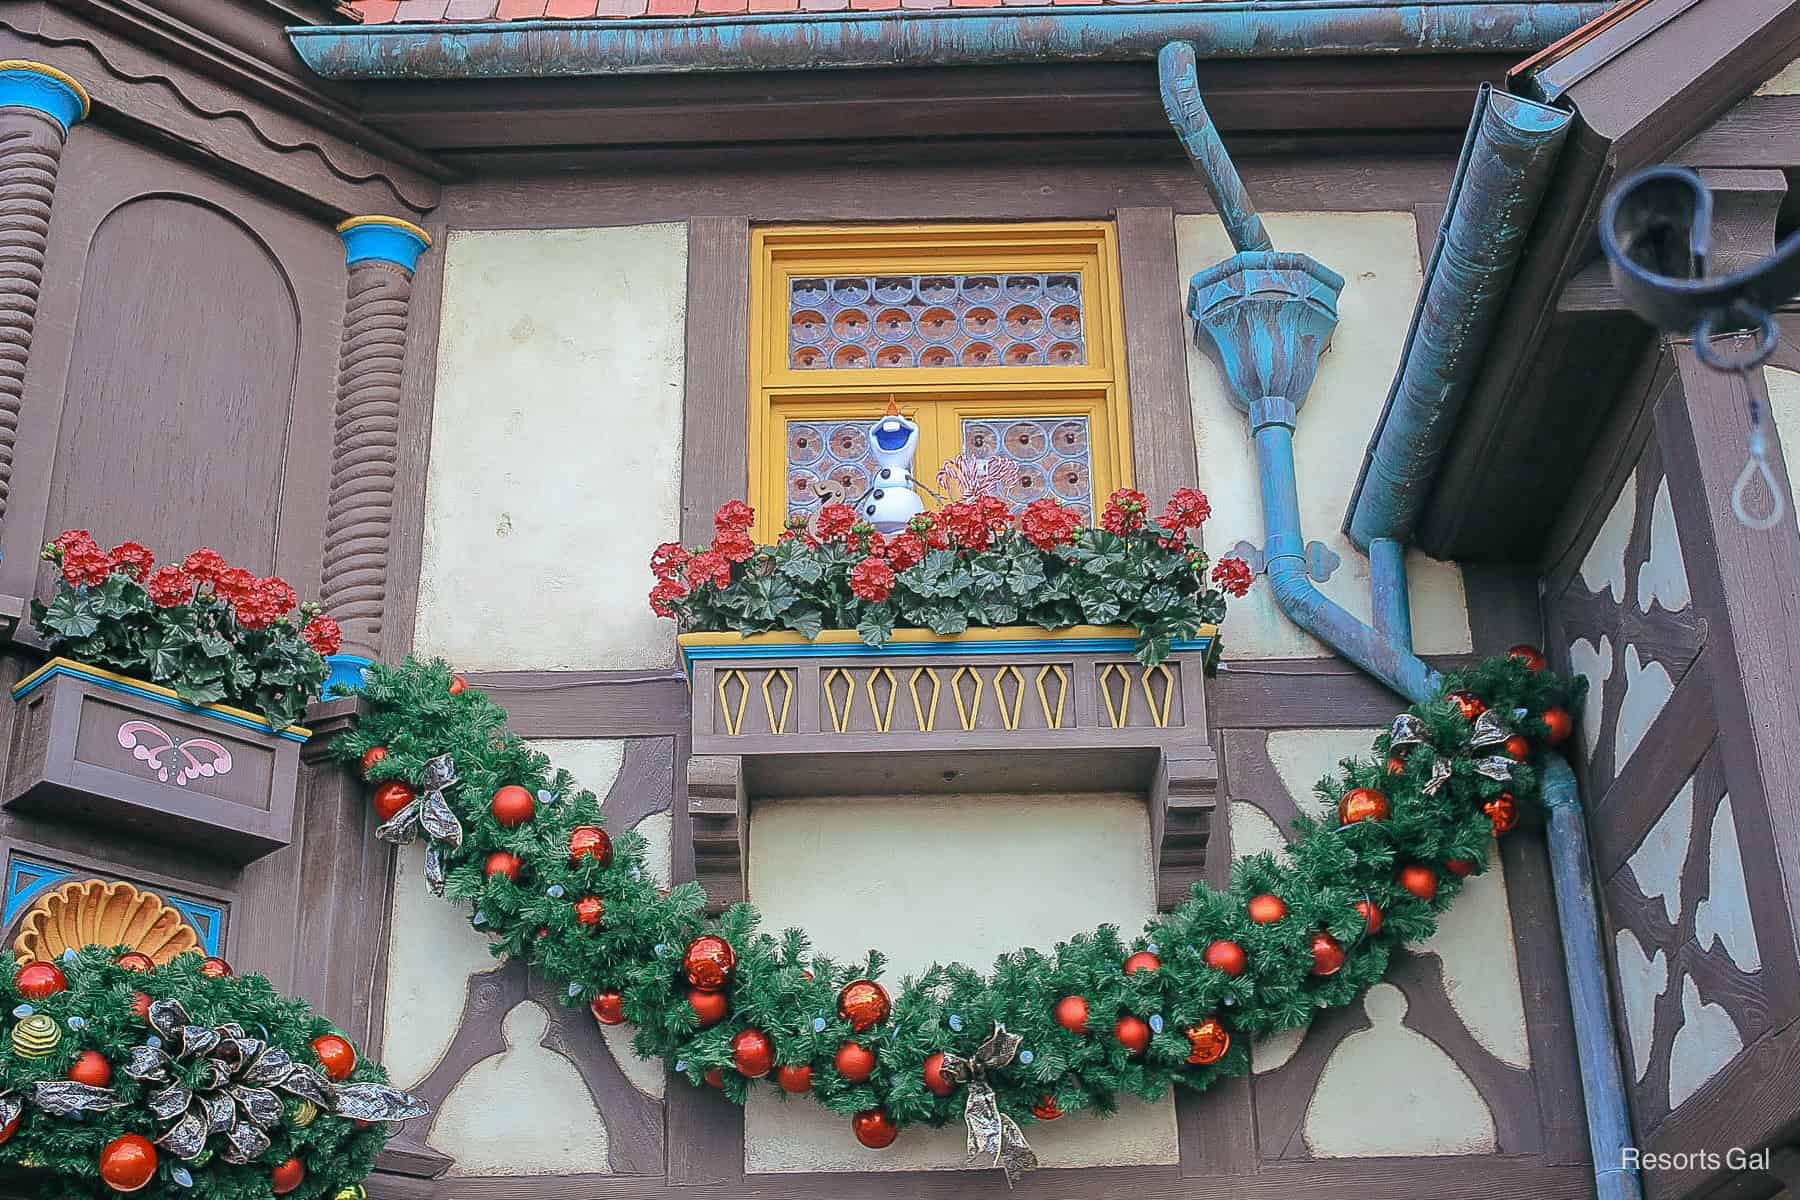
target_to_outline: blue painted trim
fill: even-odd
[[[9,926],[29,904],[45,891],[74,876],[74,872],[26,859],[15,858],[9,863],[6,877],[4,910],[0,914],[0,925]]]
[[[366,683],[365,672],[372,664],[372,659],[352,654],[335,654],[324,656],[328,669],[328,675],[321,689],[321,700],[340,698],[334,694],[334,688],[342,686],[352,693],[360,692]]]
[[[386,222],[368,221],[340,226],[337,231],[345,247],[347,266],[371,260],[393,263],[412,273],[418,260],[430,245],[430,240],[410,227]]]
[[[28,65],[9,65],[0,69],[0,106],[27,107],[48,115],[60,125],[65,136],[72,127],[85,117],[88,110],[88,98],[79,90],[64,80]]]
[[[220,951],[224,912],[221,906],[168,895],[164,895],[167,903],[182,913],[199,936],[206,955],[217,956]]]
[[[134,696],[185,712],[198,714],[265,735],[273,734],[284,739],[304,744],[309,738],[288,728],[273,730],[266,722],[188,703],[113,679],[85,672],[58,664],[45,670],[24,687],[13,692],[14,700],[21,700],[56,676],[65,676],[118,693]]]
[[[760,14],[714,18],[547,20],[497,22],[294,27],[287,32],[297,52],[310,68],[326,78],[384,80],[530,78],[604,75],[1153,60],[1167,41],[1192,41],[1207,59],[1442,53],[1532,54],[1608,11],[1611,0],[1536,2],[1489,0],[1218,0],[1128,7],[1086,6],[1016,8],[997,13],[980,10]]]
[[[697,660],[815,657],[906,657],[949,654],[981,656],[1032,653],[1114,653],[1128,655],[1135,653],[1136,638],[1072,638],[1042,640],[893,642],[877,648],[860,642],[842,643],[727,644],[681,648],[684,667],[691,675],[692,665]],[[1198,651],[1211,654],[1216,638],[1205,637],[1172,641],[1173,651]]]

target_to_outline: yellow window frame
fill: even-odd
[[[1116,235],[1110,221],[1012,224],[771,226],[753,230],[750,282],[749,500],[758,512],[757,536],[771,541],[780,531],[787,504],[786,424],[790,420],[839,420],[879,416],[890,399],[921,425],[918,477],[935,486],[936,466],[960,452],[962,420],[1031,416],[1084,416],[1088,419],[1090,476],[1096,512],[1111,490],[1132,485],[1132,454]],[[995,273],[1078,273],[1082,280],[1085,362],[1078,365],[795,369],[789,361],[789,295],[795,277]]]

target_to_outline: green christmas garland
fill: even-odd
[[[127,947],[90,946],[52,963],[23,964],[0,982],[0,1002],[12,1017],[0,1072],[0,1165],[20,1169],[9,1183],[12,1194],[103,1198],[127,1192],[160,1200],[265,1200],[273,1194],[300,1200],[355,1200],[387,1135],[385,1121],[423,1114],[424,1105],[387,1085],[380,1065],[357,1057],[346,1039],[302,1001],[282,996],[261,975],[229,975],[221,962],[188,952],[159,967]],[[210,1098],[217,1121],[185,1131],[199,1136],[198,1153],[184,1159],[176,1126],[191,1106],[196,1120]]]
[[[744,903],[708,920],[701,887],[690,882],[663,893],[644,868],[644,841],[632,831],[606,838],[595,796],[506,728],[506,712],[439,662],[372,667],[364,694],[370,713],[332,748],[373,782],[391,841],[425,828],[439,885],[472,908],[470,920],[499,957],[518,957],[567,984],[565,1004],[589,1004],[603,1023],[631,1022],[637,1051],[741,1103],[754,1086],[804,1092],[852,1121],[858,1140],[879,1148],[904,1124],[968,1121],[972,1141],[1012,1173],[1031,1164],[1013,1125],[1081,1110],[1114,1111],[1121,1092],[1156,1101],[1174,1084],[1198,1089],[1248,1070],[1251,1041],[1309,1023],[1318,1009],[1349,1003],[1384,975],[1392,948],[1430,936],[1467,875],[1485,870],[1489,839],[1537,807],[1540,779],[1531,757],[1565,738],[1583,687],[1547,672],[1537,652],[1523,648],[1447,678],[1441,698],[1413,707],[1375,742],[1373,760],[1348,760],[1316,789],[1331,815],[1300,818],[1286,855],[1257,854],[1235,862],[1228,892],[1197,884],[1191,897],[1128,941],[1107,925],[1045,951],[1023,949],[1000,956],[990,976],[956,963],[905,980],[889,1002],[878,984],[883,956],[839,963],[813,953],[804,932],[760,933],[756,908]]]

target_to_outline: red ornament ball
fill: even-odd
[[[521,859],[507,851],[497,850],[488,855],[484,864],[484,873],[487,878],[502,876],[515,883],[518,881],[523,864]]]
[[[834,1056],[834,1068],[843,1079],[851,1083],[861,1083],[869,1079],[875,1070],[876,1060],[874,1053],[858,1043],[851,1041],[842,1044]]]
[[[449,695],[460,695],[468,688],[468,684],[465,678],[459,674],[454,674],[447,689]]]
[[[720,990],[726,985],[735,966],[735,953],[729,943],[719,936],[708,934],[695,939],[684,951],[683,969],[688,982],[695,987],[705,990]]]
[[[1523,761],[1530,756],[1530,743],[1524,736],[1516,734],[1508,738],[1503,747],[1506,755],[1516,761]]]
[[[698,1018],[700,1028],[708,1028],[724,1019],[729,1009],[729,1002],[723,992],[711,991],[695,988],[687,992],[687,1002]]]
[[[232,975],[232,969],[227,961],[219,957],[213,956],[203,958],[199,968],[202,975],[209,978],[224,978]]]
[[[1438,888],[1438,875],[1430,867],[1417,863],[1404,866],[1397,872],[1396,880],[1403,889],[1419,899],[1428,902],[1435,898]]]
[[[624,1023],[626,1018],[623,1006],[623,997],[619,991],[610,989],[601,992],[590,1002],[590,1010],[595,1020],[601,1025],[614,1026]]]
[[[22,1121],[22,1108],[21,1113],[3,1126],[0,1126],[0,1145],[3,1145],[11,1139],[17,1131]]]
[[[115,961],[119,967],[136,972],[147,972],[155,969],[155,962],[147,955],[138,951],[129,951],[120,955]]]
[[[361,757],[361,768],[366,778],[370,770],[386,758],[389,752],[385,746],[374,746],[365,751]]]
[[[1206,1065],[1218,1062],[1228,1051],[1231,1043],[1230,1034],[1216,1017],[1209,1017],[1198,1024],[1187,1028],[1184,1032],[1190,1044],[1190,1052],[1186,1060],[1189,1064]]]
[[[1272,894],[1262,894],[1251,898],[1246,907],[1247,914],[1252,921],[1259,924],[1271,924],[1279,921],[1287,915],[1288,907],[1281,898]]]
[[[922,1077],[926,1089],[936,1096],[947,1097],[954,1091],[956,1085],[943,1074],[945,1056],[943,1052],[936,1052],[926,1058],[922,1066]]]
[[[134,992],[130,1004],[130,1008],[133,1014],[138,1020],[147,1022],[152,999],[148,994],[141,992]]]
[[[1233,977],[1240,975],[1247,968],[1247,955],[1237,943],[1222,939],[1213,942],[1206,948],[1203,957],[1207,964]]]
[[[776,1079],[777,1083],[783,1090],[792,1094],[802,1094],[808,1092],[812,1085],[812,1067],[808,1064],[787,1064],[777,1068]]]
[[[535,811],[535,801],[530,791],[520,785],[505,785],[494,793],[490,802],[490,809],[496,821],[505,828],[515,828],[532,819]]]
[[[1558,706],[1554,706],[1545,710],[1541,715],[1541,719],[1548,728],[1547,740],[1552,747],[1561,746],[1573,732],[1572,718],[1566,710]]]
[[[1310,974],[1321,977],[1327,977],[1334,974],[1344,965],[1346,954],[1342,946],[1328,931],[1320,930],[1313,934],[1310,947],[1313,963]]]
[[[1449,692],[1446,698],[1454,703],[1463,717],[1472,722],[1487,708],[1486,704],[1472,692],[1465,690]]]
[[[1407,760],[1403,755],[1393,753],[1386,761],[1386,773],[1391,776],[1399,776],[1404,774],[1407,768]]]
[[[271,1172],[271,1190],[276,1195],[284,1195],[292,1192],[302,1185],[305,1178],[304,1164],[297,1158],[291,1157],[273,1168]]]
[[[759,1078],[769,1073],[773,1066],[774,1050],[772,1042],[768,1035],[758,1029],[748,1028],[736,1034],[730,1042],[733,1065],[740,1074],[748,1078]]]
[[[1482,810],[1490,819],[1493,832],[1496,836],[1504,835],[1518,826],[1520,815],[1515,798],[1509,793],[1504,792],[1483,804]]]
[[[716,1067],[705,1070],[703,1077],[706,1084],[716,1089],[723,1090],[724,1084],[722,1070]]]
[[[1389,817],[1391,809],[1388,798],[1384,793],[1372,788],[1360,787],[1351,789],[1345,793],[1338,806],[1340,825],[1347,825],[1363,821],[1382,821]]]
[[[1032,1115],[1039,1121],[1051,1121],[1059,1118],[1064,1114],[1053,1097],[1045,1093],[1031,1109]]]
[[[109,1062],[98,1050],[87,1049],[80,1052],[68,1072],[68,1078],[73,1081],[95,1087],[106,1087],[111,1083],[113,1073]]]
[[[357,1058],[353,1045],[346,1039],[336,1034],[326,1034],[312,1040],[311,1047],[326,1075],[335,1082],[347,1080],[356,1066]]]
[[[1147,1023],[1133,1015],[1128,1014],[1120,1017],[1116,1023],[1113,1031],[1115,1039],[1126,1049],[1129,1057],[1135,1058],[1141,1055],[1148,1046],[1151,1039],[1151,1030]]]
[[[1161,962],[1157,955],[1148,950],[1141,950],[1128,957],[1123,966],[1124,974],[1133,975],[1141,971],[1155,972],[1161,968]]]
[[[577,920],[580,924],[587,926],[596,926],[601,922],[605,909],[603,901],[596,896],[583,896],[576,901],[574,907]]]
[[[582,858],[591,858],[597,866],[604,868],[610,864],[613,851],[610,837],[604,830],[596,826],[582,825],[570,830],[570,863],[577,866]]]
[[[892,1009],[888,994],[880,984],[871,980],[856,980],[846,985],[840,992],[838,999],[838,1014],[850,1023],[855,1032],[865,1032],[886,1019]]]
[[[1360,900],[1353,907],[1364,917],[1367,928],[1367,933],[1372,936],[1380,931],[1384,918],[1381,908],[1368,900]]]
[[[26,1000],[41,1000],[67,989],[67,980],[61,969],[51,962],[31,962],[19,968],[14,981],[17,989]]]
[[[1475,871],[1477,864],[1470,860],[1460,859],[1448,859],[1443,864],[1446,871],[1459,877],[1467,877]]]
[[[1518,644],[1509,649],[1508,656],[1522,661],[1533,672],[1544,671],[1547,667],[1547,659],[1541,650],[1529,644]]]
[[[1054,1010],[1054,1018],[1059,1025],[1070,1032],[1078,1034],[1086,1034],[1089,1009],[1087,1001],[1082,996],[1066,996],[1058,1001]]]
[[[414,801],[415,794],[412,788],[401,780],[389,780],[377,785],[372,797],[372,804],[379,819],[384,822],[391,820]]]
[[[128,1133],[112,1140],[101,1150],[98,1163],[101,1179],[114,1191],[129,1193],[142,1189],[155,1178],[158,1159],[157,1151],[150,1141],[139,1134]]]
[[[898,1136],[898,1128],[885,1109],[878,1108],[858,1112],[852,1119],[852,1130],[859,1143],[871,1149],[882,1149],[892,1144]]]

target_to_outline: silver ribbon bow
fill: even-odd
[[[444,754],[428,760],[424,765],[421,794],[375,831],[379,839],[398,845],[410,844],[422,827],[428,840],[425,864],[426,881],[434,894],[441,897],[445,890],[445,873],[440,844],[446,844],[453,850],[460,847],[464,832],[460,822],[446,800],[444,790],[458,782],[452,754]]]
[[[52,1115],[63,1116],[101,1112],[120,1107],[126,1103],[111,1089],[67,1080],[52,1080],[33,1083],[21,1093],[9,1088],[0,1093],[0,1129],[10,1125],[21,1116],[27,1101],[39,1109]]]
[[[390,1121],[422,1115],[429,1109],[420,1100],[385,1084],[334,1085],[315,1068],[295,1061],[288,1052],[249,1035],[235,1022],[209,1028],[192,1024],[179,1001],[168,999],[151,1003],[147,1018],[162,1044],[135,1046],[122,1070],[135,1081],[163,1085],[144,1101],[154,1116],[173,1123],[157,1141],[184,1162],[200,1158],[212,1133],[224,1134],[227,1144],[220,1158],[235,1164],[247,1163],[267,1151],[284,1114],[283,1091],[345,1118]]]
[[[1009,1189],[1021,1175],[1039,1166],[1037,1157],[1026,1141],[1020,1128],[1011,1117],[999,1111],[995,1091],[986,1078],[987,1071],[1007,1066],[1014,1061],[1023,1040],[1021,1036],[1007,1032],[1003,1024],[996,1024],[993,1033],[976,1051],[972,1058],[945,1053],[942,1074],[954,1083],[967,1083],[965,1110],[968,1158],[971,1162],[980,1157],[990,1158],[992,1165],[1004,1170]]]
[[[1390,728],[1390,752],[1405,755],[1418,746],[1429,744],[1425,724],[1421,718],[1409,713],[1402,713],[1395,718]],[[1434,753],[1430,776],[1421,789],[1426,795],[1435,795],[1451,777],[1452,769],[1449,759],[1441,753]]]
[[[1495,710],[1489,709],[1479,714],[1474,723],[1467,749],[1476,750],[1504,744],[1513,733],[1511,729]],[[1424,721],[1412,714],[1406,713],[1396,717],[1390,729],[1391,752],[1405,754],[1418,746],[1428,743]],[[1478,757],[1474,763],[1474,771],[1486,778],[1502,782],[1511,780],[1512,759],[1498,755]],[[1421,789],[1426,795],[1435,795],[1452,776],[1451,759],[1439,752],[1434,754],[1430,777]]]

